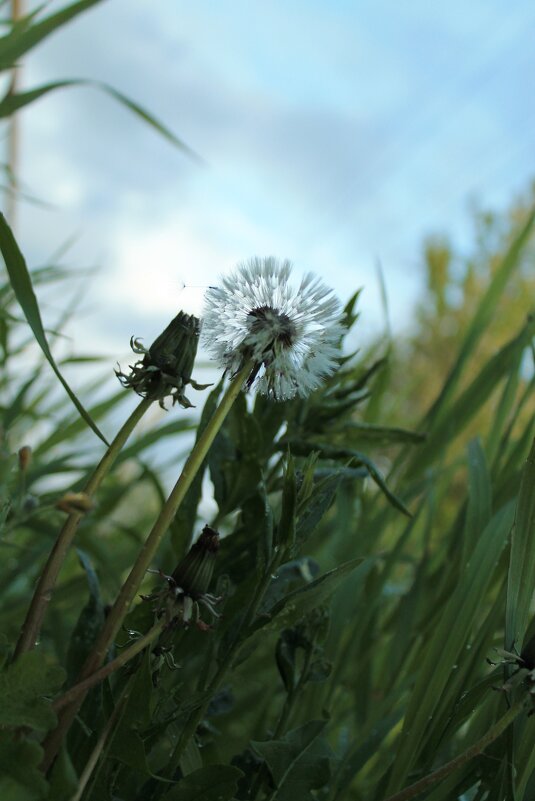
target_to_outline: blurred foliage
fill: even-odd
[[[66,272],[58,265],[28,270],[6,225],[3,252],[7,268],[0,280],[0,416],[0,575],[3,591],[0,622],[3,667],[1,675],[0,789],[7,800],[199,801],[268,799],[272,801],[382,801],[458,757],[451,771],[427,785],[422,795],[431,801],[530,801],[535,790],[534,718],[518,706],[532,691],[532,598],[535,585],[534,298],[533,214],[527,201],[504,218],[479,217],[480,236],[473,257],[463,259],[442,241],[427,245],[428,290],[409,336],[375,342],[364,352],[343,356],[338,373],[308,399],[279,403],[239,395],[167,535],[144,589],[152,598],[177,592],[169,580],[205,522],[223,533],[211,567],[210,601],[220,615],[212,624],[168,627],[154,644],[91,690],[47,779],[40,771],[45,733],[55,726],[54,702],[73,684],[129,568],[166,499],[165,484],[177,477],[194,428],[199,437],[223,393],[223,381],[209,393],[199,422],[192,410],[150,413],[118,458],[79,523],[75,544],[62,567],[37,648],[13,661],[14,646],[35,584],[65,518],[56,503],[68,493],[80,493],[104,449],[61,388],[41,341],[43,332],[58,369],[77,367],[78,397],[101,399],[86,404],[89,417],[105,432],[115,431],[135,399],[100,376],[84,382],[84,367],[99,361],[89,353],[58,360],[56,325],[36,327],[39,293],[44,286],[61,286]],[[138,599],[109,656],[124,654],[156,621],[153,601]],[[168,444],[173,459],[161,472],[150,468],[149,449]],[[36,43],[31,17],[9,34]],[[348,331],[357,323],[357,294],[344,309]],[[202,487],[212,490],[216,512],[207,516]],[[496,646],[505,646],[507,665],[488,665],[487,656],[500,661]],[[513,705],[514,725],[496,730]],[[32,315],[23,300],[34,297]]]

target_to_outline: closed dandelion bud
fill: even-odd
[[[31,448],[28,446],[24,446],[19,449],[18,455],[19,463],[19,468],[21,472],[25,472],[28,468],[31,462],[32,452]]]
[[[92,501],[89,495],[83,492],[66,492],[55,504],[56,508],[68,514],[77,513],[84,514],[92,508]]]
[[[219,549],[219,536],[218,532],[206,525],[199,538],[179,564],[173,573],[171,578],[184,594],[188,595],[195,599],[207,593],[212,579],[216,556]]]
[[[132,338],[130,344],[134,353],[144,356],[130,367],[131,372],[127,375],[120,370],[114,371],[124,387],[130,388],[143,397],[155,400],[164,408],[164,399],[171,396],[173,404],[177,402],[185,408],[193,406],[183,392],[188,383],[196,389],[204,389],[207,385],[199,385],[191,377],[198,346],[200,327],[200,323],[197,317],[180,312],[156,339],[147,351],[139,339]]]

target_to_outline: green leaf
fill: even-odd
[[[515,518],[515,524],[512,535],[507,594],[505,648],[510,649],[514,645],[520,653],[527,627],[535,586],[535,439],[523,471]]]
[[[57,89],[73,87],[94,87],[107,94],[141,119],[191,159],[199,163],[203,163],[201,157],[180,139],[168,128],[145,109],[130,98],[104,82],[81,79],[69,79],[52,82],[21,93],[12,93],[8,91],[0,103],[0,118],[9,117],[18,110]]]
[[[519,267],[521,254],[530,239],[535,221],[535,207],[529,215],[523,227],[511,244],[500,265],[495,272],[486,292],[469,326],[456,360],[439,395],[426,415],[425,421],[428,422],[435,419],[448,409],[448,403],[458,384],[464,368],[466,364],[491,321],[497,305],[501,299],[505,288],[514,271]]]
[[[344,432],[346,432],[351,440],[356,440],[360,443],[381,444],[381,445],[403,443],[412,443],[416,444],[422,442],[426,439],[426,434],[419,433],[402,428],[383,426],[375,424],[362,422],[349,421],[341,427]]]
[[[270,796],[270,801],[311,801],[314,797],[311,791],[321,788],[329,781],[332,753],[326,743],[319,738],[326,726],[326,720],[313,720],[289,732],[283,739],[264,742],[251,742],[251,746],[266,762],[274,781],[276,789]]]
[[[485,600],[486,593],[512,525],[515,506],[510,502],[495,514],[482,533],[457,586],[442,610],[423,653],[404,722],[403,729],[386,796],[401,788],[408,773],[420,754],[426,729],[439,703],[446,704],[447,700],[443,694],[452,672],[463,654],[469,635],[477,620],[478,612]]]
[[[104,623],[105,617],[104,606],[101,599],[98,579],[93,567],[89,558],[81,549],[77,549],[77,554],[86,574],[89,592],[89,599],[81,611],[70,639],[66,660],[67,673],[70,680],[74,680],[79,673],[89,654]]]
[[[535,316],[531,316],[519,333],[490,358],[474,379],[456,400],[445,408],[434,428],[430,430],[427,440],[414,456],[411,465],[412,471],[421,473],[435,459],[437,453],[445,450],[464,429],[477,412],[489,399],[499,383],[504,377],[508,377],[511,371],[516,369],[522,358],[525,348],[529,346],[535,334]]]
[[[388,487],[382,474],[370,458],[361,452],[350,448],[334,446],[318,442],[311,442],[291,439],[289,442],[292,452],[297,455],[308,455],[316,450],[321,458],[336,460],[342,460],[347,463],[349,459],[353,461],[353,466],[361,465],[365,467],[369,475],[385,495],[391,504],[400,511],[410,517],[411,513],[407,509],[403,503]]]
[[[295,544],[296,528],[296,514],[297,492],[294,461],[290,453],[288,455],[286,470],[284,480],[282,498],[281,516],[277,528],[277,536],[276,541],[278,545],[291,548]]]
[[[465,559],[469,557],[478,535],[484,529],[491,517],[492,499],[492,486],[484,451],[479,440],[475,439],[469,442],[467,455],[468,465],[468,487],[469,497],[464,529],[463,542],[464,547],[463,552]]]
[[[311,497],[304,502],[304,507],[299,512],[296,530],[296,541],[299,545],[305,542],[330,508],[334,500],[342,479],[342,475],[339,470],[335,470],[324,478],[314,484]]]
[[[39,768],[43,755],[43,750],[37,742],[28,740],[11,739],[7,733],[0,733],[0,797],[6,801],[40,801],[45,798],[48,786]]]
[[[163,797],[163,801],[231,801],[234,797],[239,781],[243,775],[242,771],[234,767],[225,765],[208,765],[193,772],[181,779],[177,786],[173,788]]]
[[[141,663],[133,676],[126,680],[129,684],[125,692],[124,708],[121,712],[120,718],[109,747],[109,754],[134,770],[147,776],[153,775],[147,761],[145,745],[139,732],[150,725],[152,716],[153,696],[154,687],[152,681],[151,655],[150,649],[146,649],[141,659]]]
[[[103,1],[101,0],[79,0],[38,22],[29,26],[22,20],[7,34],[0,38],[0,71],[14,66],[18,59],[48,36],[81,13]],[[31,14],[32,18],[36,14]]]
[[[31,651],[21,656],[0,674],[0,696],[2,700],[0,707],[0,726],[9,727],[28,727],[41,731],[47,731],[56,723],[56,716],[49,701],[43,696],[55,693],[65,681],[65,671],[57,665],[47,664],[44,655],[38,651]]]
[[[257,622],[257,627],[267,629],[278,629],[291,626],[299,620],[308,612],[327,602],[337,588],[352,572],[358,568],[363,572],[367,572],[375,559],[371,558],[367,559],[359,558],[347,562],[322,575],[305,586],[290,593],[276,603],[265,613],[269,620],[262,618]]]
[[[3,215],[0,212],[0,250],[3,256],[13,290],[38,343],[49,363],[77,409],[86,422],[102,441],[107,445],[107,441],[63,377],[51,353],[43,326],[39,309],[29,273],[23,256],[16,242],[12,232]]]

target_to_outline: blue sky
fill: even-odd
[[[31,264],[41,263],[70,235],[78,237],[67,259],[78,266],[99,265],[99,274],[84,292],[86,310],[69,329],[76,345],[90,333],[93,346],[115,358],[133,333],[152,339],[180,307],[198,312],[203,287],[248,256],[272,254],[292,259],[298,271],[317,271],[345,300],[356,287],[364,286],[362,333],[381,327],[381,309],[375,269],[380,260],[386,279],[393,326],[397,330],[407,327],[422,284],[420,249],[423,237],[432,232],[448,232],[464,247],[470,247],[469,205],[472,201],[503,209],[535,174],[534,30],[535,9],[531,3],[477,0],[467,3],[320,0],[254,2],[154,0],[107,0],[37,49],[24,66],[24,87],[68,76],[102,79],[144,104],[203,157],[204,167],[193,163],[107,97],[92,89],[73,89],[50,96],[22,113],[21,174],[28,190],[54,204],[53,210],[24,205],[19,211],[18,236]],[[44,317],[55,318],[54,302],[48,299]]]

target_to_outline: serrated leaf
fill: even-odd
[[[0,797],[6,801],[39,801],[46,797],[48,785],[39,768],[43,755],[43,749],[37,742],[28,740],[11,739],[7,733],[0,733]]]
[[[326,726],[326,720],[313,720],[289,732],[283,739],[264,742],[252,742],[251,746],[266,762],[274,781],[276,789],[270,796],[270,801],[297,801],[312,801],[313,796],[311,791],[321,788],[329,781],[332,753],[329,747],[319,738]]]
[[[9,727],[27,727],[41,731],[47,731],[56,723],[56,716],[52,709],[51,704],[44,696],[55,693],[65,681],[65,672],[60,666],[47,664],[44,655],[36,650],[23,654],[0,674],[0,696],[2,700],[0,707],[0,726]]]

